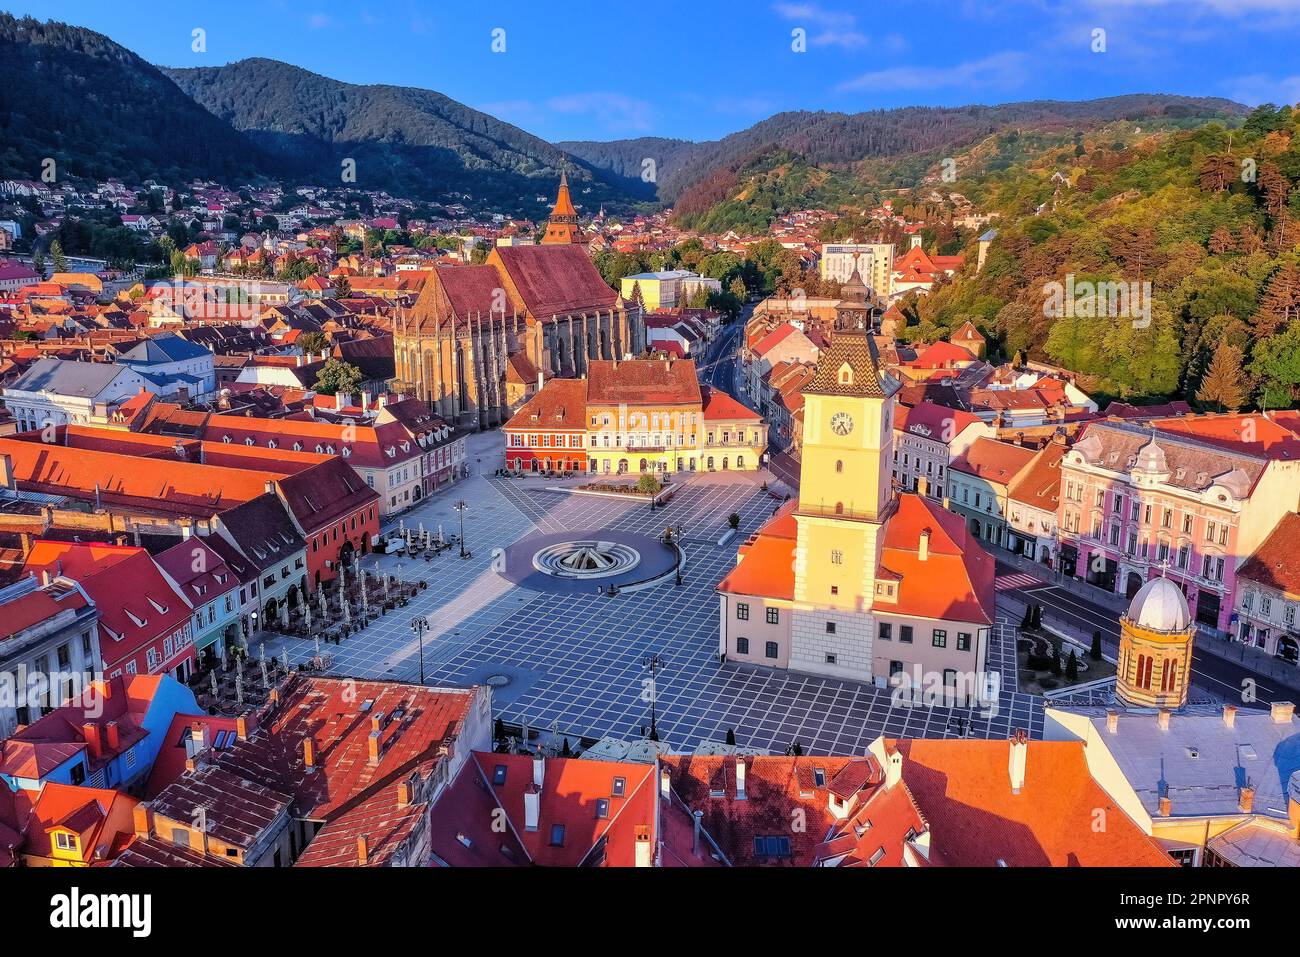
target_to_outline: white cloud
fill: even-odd
[[[837,87],[840,91],[865,90],[931,90],[955,87],[1014,87],[1026,79],[1027,57],[1024,53],[1009,51],[978,60],[946,66],[912,66],[891,68],[870,72],[844,82]]]
[[[857,29],[857,20],[854,14],[826,9],[815,3],[802,3],[781,2],[773,5],[773,9],[779,16],[808,30],[808,42],[814,46],[839,46],[849,50],[865,46],[869,42],[866,34]]]
[[[323,12],[318,12],[310,15],[307,19],[306,23],[309,29],[316,30],[324,29],[334,25],[334,19],[328,14]]]
[[[1300,103],[1300,75],[1293,75],[1276,79],[1262,74],[1253,74],[1230,79],[1226,84],[1231,98],[1253,106],[1269,102],[1280,105]]]
[[[646,101],[618,93],[608,92],[589,92],[552,97],[545,101],[545,108],[553,112],[571,115],[583,115],[592,117],[609,133],[645,133],[652,129],[651,117],[654,111],[652,105]]]

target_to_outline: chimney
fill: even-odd
[[[537,391],[542,391],[544,384],[544,373],[539,370],[537,377]]]
[[[537,831],[539,826],[540,810],[540,790],[536,785],[532,785],[524,793],[525,815],[525,827],[527,831]]]
[[[0,489],[16,490],[16,482],[14,476],[12,458],[7,452],[0,455]]]
[[[116,751],[120,746],[120,736],[118,723],[114,720],[110,720],[105,724],[106,739],[105,750]]]
[[[410,779],[402,781],[398,784],[397,793],[397,806],[400,808],[405,808],[410,806],[413,800],[413,788]]]
[[[93,758],[97,759],[101,756],[102,750],[102,745],[99,726],[91,722],[86,722],[82,727],[83,736],[84,736],[87,748]]]
[[[364,835],[357,837],[357,863],[361,866],[367,866],[369,857],[368,838]]]
[[[303,762],[305,767],[310,769],[315,767],[315,754],[314,741],[311,736],[307,736],[302,740]]]
[[[1226,727],[1231,728],[1235,728],[1235,719],[1237,711],[1236,707],[1232,705],[1224,705],[1223,710],[1223,721]]]
[[[635,867],[652,867],[652,853],[653,847],[650,829],[648,825],[638,825],[635,829]]]
[[[1118,731],[1118,726],[1120,717],[1119,712],[1113,709],[1108,709],[1106,714],[1107,730],[1109,734],[1116,734]]]
[[[1164,817],[1170,817],[1172,812],[1171,807],[1171,800],[1168,795],[1164,795],[1159,798],[1159,816]]]
[[[533,785],[539,789],[543,786],[545,769],[545,761],[544,756],[539,747],[538,751],[534,754],[532,764],[532,775]]]
[[[236,718],[236,733],[237,739],[243,741],[248,739],[248,726],[246,716],[241,715]]]
[[[140,803],[133,808],[134,834],[141,839],[148,839],[152,828],[152,812],[146,804]]]
[[[1285,724],[1291,722],[1294,716],[1295,706],[1293,702],[1287,701],[1272,702],[1271,709],[1271,714],[1273,722],[1277,724]]]
[[[1019,794],[1024,785],[1027,760],[1027,734],[1022,730],[1017,730],[1011,740],[1009,764],[1009,771],[1012,793]]]
[[[692,854],[698,857],[700,850],[700,841],[702,829],[702,824],[703,810],[696,810],[692,812],[693,824],[693,835]]]
[[[381,754],[381,732],[377,730],[373,730],[368,737],[368,760],[371,765],[378,765]]]
[[[666,768],[661,768],[660,775],[660,787],[661,797],[666,800],[670,797],[671,781],[670,771]]]
[[[736,791],[736,800],[746,800],[745,783],[746,770],[743,757],[737,757],[735,767]]]
[[[275,494],[275,485],[274,481],[268,479],[264,485],[264,492],[270,494]]]
[[[902,779],[903,758],[900,750],[896,748],[887,754],[885,773],[885,782],[886,788],[891,788],[900,783]]]
[[[927,528],[922,530],[918,539],[918,560],[923,562],[928,560],[928,552],[931,530]]]
[[[195,721],[191,725],[187,751],[189,755],[193,755],[205,750],[207,746],[206,733],[206,727],[200,722]]]
[[[1238,788],[1239,802],[1239,809],[1242,813],[1249,814],[1253,812],[1253,803],[1255,795],[1255,788],[1249,785],[1244,785]]]
[[[1164,731],[1168,730],[1170,725],[1171,713],[1170,709],[1163,708],[1158,710],[1157,715],[1157,723],[1159,728]]]
[[[928,479],[924,477],[918,477],[917,479],[916,494],[921,497],[926,497],[928,494]]]

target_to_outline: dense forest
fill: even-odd
[[[604,143],[568,142],[563,148],[598,167],[626,172],[637,169],[646,157],[656,159],[660,200],[695,213],[711,206],[690,195],[693,187],[712,182],[719,174],[738,169],[758,154],[772,147],[784,148],[815,167],[843,166],[874,158],[897,158],[968,146],[997,131],[1011,128],[1082,129],[1117,120],[1196,123],[1213,118],[1231,119],[1244,113],[1241,106],[1224,99],[1137,94],[1084,101],[1039,101],[946,108],[920,106],[853,113],[797,111],[781,113],[716,141],[694,144],[652,138]],[[711,195],[716,195],[716,185],[705,185]]]
[[[450,198],[463,194],[502,211],[521,210],[537,215],[546,210],[535,197],[551,195],[561,170],[567,170],[576,190],[575,202],[590,205],[626,199],[623,193],[554,146],[511,125],[433,91],[385,85],[356,85],[337,81],[278,61],[260,58],[243,60],[225,66],[164,70],[183,90],[216,116],[240,130],[277,158],[286,174],[322,182],[339,182],[342,160],[355,159],[357,187],[422,198]]]
[[[1104,394],[1138,398],[1183,395],[1209,409],[1235,409],[1257,404],[1272,408],[1294,405],[1300,392],[1300,255],[1300,114],[1268,104],[1252,113],[1240,129],[1213,122],[1194,130],[1154,134],[1130,144],[1101,137],[1079,137],[1076,142],[1006,166],[984,163],[949,187],[1002,216],[984,268],[977,272],[972,254],[959,276],[927,297],[904,301],[912,336],[929,342],[971,317],[1004,354],[1044,359],[1084,374]],[[1087,297],[1086,283],[1123,282],[1145,297],[1145,322],[1098,306],[1102,296]],[[1062,312],[1052,293],[1071,280],[1080,289],[1078,307]]]
[[[150,178],[176,183],[194,176],[254,177],[265,158],[244,136],[197,105],[156,68],[99,33],[80,28],[0,13],[0,59],[3,63],[4,82],[0,84],[0,176],[40,180],[48,158],[55,160],[54,175],[60,180],[76,177],[102,179],[121,176],[138,183]]]

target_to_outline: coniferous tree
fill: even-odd
[[[1100,630],[1095,630],[1092,636],[1092,641],[1089,656],[1093,661],[1101,661],[1103,657],[1102,646],[1102,636]]]
[[[1242,349],[1224,340],[1216,349],[1210,365],[1196,394],[1196,398],[1203,403],[1218,405],[1220,411],[1237,412],[1245,403],[1248,392],[1245,383]]]
[[[1071,649],[1069,657],[1067,661],[1065,670],[1066,676],[1070,681],[1076,681],[1078,678],[1079,668],[1079,664],[1076,651]]]

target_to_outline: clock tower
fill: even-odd
[[[795,560],[795,600],[814,606],[865,612],[871,608],[879,566],[884,523],[896,506],[892,487],[893,413],[898,383],[882,371],[875,342],[868,332],[866,304],[852,300],[842,304],[831,344],[820,356],[813,378],[805,388],[805,417]]]

